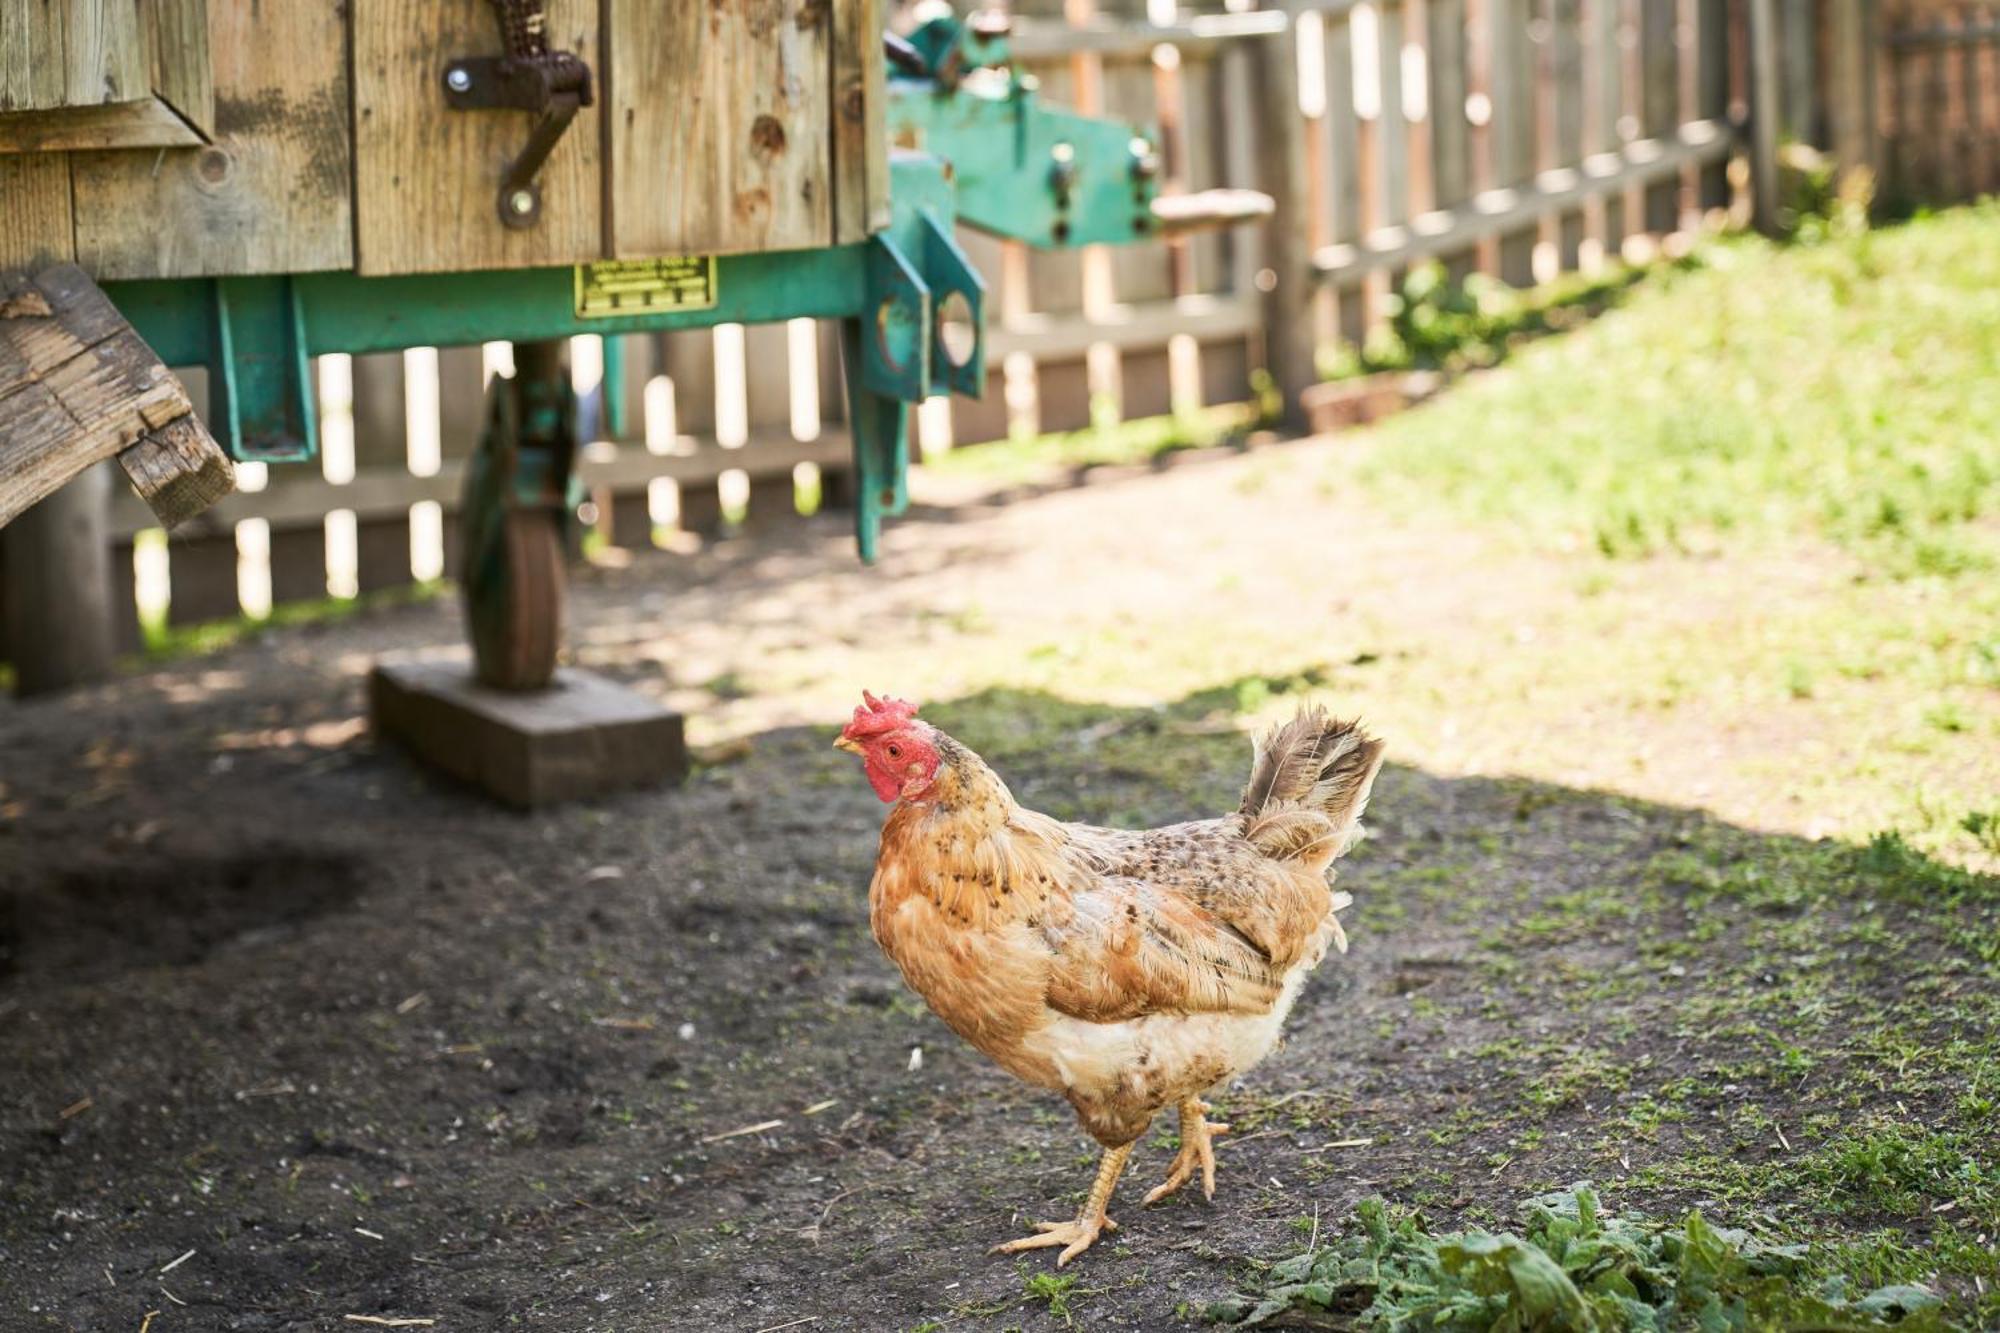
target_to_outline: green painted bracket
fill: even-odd
[[[308,460],[317,453],[317,423],[300,300],[295,280],[289,276],[220,278],[208,285],[208,325],[212,341],[210,426],[231,456],[239,461],[288,462]]]
[[[1034,80],[1008,71],[984,70],[950,88],[929,79],[891,78],[886,119],[893,144],[945,159],[952,170],[956,219],[993,234],[1043,247],[1128,243],[1154,235],[1158,226],[1151,207],[1158,191],[1159,158],[1152,140],[1134,127],[1043,105],[1036,95]]]
[[[930,391],[939,394],[957,392],[974,398],[983,395],[985,384],[984,310],[986,287],[984,280],[956,242],[949,227],[927,209],[922,212],[924,272],[933,295]]]
[[[863,383],[871,392],[903,401],[918,401],[927,394],[930,383],[931,333],[932,326],[930,290],[902,251],[886,233],[877,235],[868,242],[866,265],[866,302],[861,320],[866,332],[862,348]]]
[[[875,341],[874,322],[863,316],[842,321],[842,346],[854,464],[855,536],[862,561],[872,564],[877,556],[881,523],[885,516],[899,514],[907,508],[908,408],[902,400],[873,391],[868,382],[868,346]]]

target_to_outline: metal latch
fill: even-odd
[[[509,228],[524,229],[537,223],[541,209],[541,189],[535,177],[580,108],[593,104],[593,82],[589,66],[575,53],[549,50],[546,35],[546,14],[541,0],[492,0],[507,53],[500,57],[463,57],[452,60],[445,68],[443,82],[449,107],[456,110],[510,109],[536,112],[539,117],[526,146],[505,171],[496,197],[500,221]]]

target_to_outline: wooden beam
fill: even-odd
[[[65,262],[35,272],[0,272],[0,527],[99,461],[138,448],[127,469],[165,506],[163,521],[186,518],[201,496],[232,482],[227,460],[192,415],[192,405],[181,385],[82,270]]]
[[[35,153],[74,149],[88,150],[157,147],[200,147],[205,141],[201,134],[165,102],[154,96],[135,101],[28,112],[0,114],[0,153]]]
[[[110,478],[103,467],[88,468],[69,485],[41,500],[0,533],[7,555],[4,566],[5,635],[16,672],[16,693],[25,697],[107,679],[115,663],[111,608],[110,545],[104,532]]]
[[[411,506],[424,500],[440,503],[449,515],[457,510],[466,461],[447,458],[437,474],[419,478],[402,469],[379,468],[357,471],[351,482],[335,485],[310,468],[276,467],[265,490],[230,494],[187,526],[186,535],[223,536],[245,519],[265,518],[274,530],[318,525],[332,509],[350,509],[361,523],[407,515]],[[826,431],[812,441],[797,441],[786,431],[753,431],[743,448],[727,449],[683,435],[672,454],[651,454],[641,442],[626,442],[611,450],[588,446],[576,465],[584,486],[621,490],[641,488],[656,477],[670,479],[684,487],[713,487],[724,471],[740,469],[756,476],[790,472],[799,462],[811,462],[826,470],[844,468],[851,456],[850,435],[840,429]],[[158,520],[132,497],[118,495],[111,504],[111,532],[119,539],[158,525]]]
[[[1728,126],[1714,121],[1694,121],[1682,126],[1673,138],[1636,140],[1617,152],[1595,154],[1576,167],[1541,172],[1522,187],[1484,190],[1461,208],[1434,211],[1401,226],[1381,228],[1357,243],[1325,246],[1313,255],[1313,267],[1320,279],[1345,285],[1372,273],[1403,268],[1435,254],[1447,253],[1485,238],[1510,233],[1548,216],[1581,206],[1586,200],[1676,177],[1685,166],[1724,159],[1734,147]]]

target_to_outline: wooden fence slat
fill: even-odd
[[[1263,125],[1258,158],[1260,184],[1276,204],[1266,231],[1266,257],[1275,279],[1264,299],[1264,359],[1281,399],[1280,418],[1295,428],[1305,424],[1300,394],[1315,381],[1315,340],[1312,316],[1303,118],[1300,114],[1296,25],[1289,25],[1284,33],[1260,41],[1253,52]]]
[[[1641,0],[1640,65],[1642,73],[1640,108],[1641,131],[1648,138],[1671,134],[1679,119],[1679,61],[1677,0]],[[1679,229],[1680,183],[1669,179],[1650,186],[1645,193],[1646,230],[1662,236]]]
[[[1697,64],[1694,115],[1705,119],[1722,120],[1728,115],[1730,100],[1730,47],[1729,0],[1695,0],[1696,30],[1692,55]],[[1731,202],[1726,163],[1717,163],[1698,174],[1697,201],[1703,209],[1725,208]],[[1853,13],[1854,4],[1834,6],[1836,12]]]
[[[1528,179],[1534,168],[1535,132],[1533,90],[1534,66],[1530,41],[1528,0],[1486,0],[1489,32],[1490,74],[1492,184],[1503,188],[1517,185]],[[1511,285],[1526,286],[1533,284],[1534,228],[1501,236],[1499,246],[1500,277]]]
[[[408,446],[405,385],[405,357],[399,352],[352,357],[354,461],[357,469],[408,469]],[[356,520],[356,587],[363,593],[408,585],[411,581],[411,532],[408,513]]]
[[[1580,162],[1584,155],[1584,121],[1583,20],[1581,0],[1547,0],[1550,115],[1549,145],[1542,164],[1544,169]],[[1550,238],[1555,244],[1561,269],[1572,270],[1579,266],[1585,227],[1581,210],[1566,213],[1555,219]]]

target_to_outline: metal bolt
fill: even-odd
[[[531,190],[523,188],[513,191],[508,197],[507,203],[510,210],[517,216],[526,216],[533,212],[536,202],[534,194]]]
[[[446,74],[446,84],[450,90],[461,94],[469,91],[472,85],[472,80],[469,72],[464,67],[451,67]]]

